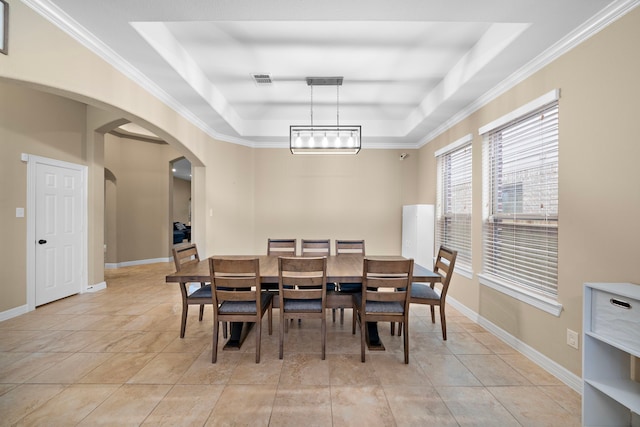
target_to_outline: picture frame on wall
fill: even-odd
[[[7,55],[8,53],[8,33],[9,11],[9,3],[5,0],[0,0],[0,53]]]

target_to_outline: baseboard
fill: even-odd
[[[140,260],[131,261],[127,261],[119,263],[105,263],[104,269],[114,269],[124,267],[140,265],[159,263],[163,263],[172,262],[173,258],[171,256],[166,258],[160,258]]]
[[[515,337],[464,305],[450,296],[448,296],[447,303],[467,317],[480,325],[509,345],[524,355],[568,386],[577,392],[582,395],[583,382],[581,378],[525,343]]]
[[[107,285],[105,281],[92,285],[88,285],[86,288],[85,292],[96,292],[107,288]]]
[[[0,312],[0,321],[2,321],[10,319],[26,313],[29,311],[27,306],[26,304],[21,306],[10,309],[3,312]]]

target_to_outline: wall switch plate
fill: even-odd
[[[568,345],[576,349],[579,349],[579,342],[578,333],[575,331],[568,329],[567,330],[567,345]]]
[[[18,207],[16,209],[16,217],[19,218],[23,218],[24,216],[24,208]]]

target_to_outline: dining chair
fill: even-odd
[[[259,258],[241,259],[209,258],[209,263],[212,287],[212,302],[214,308],[212,363],[216,363],[217,358],[219,327],[220,322],[248,322],[255,323],[256,347],[256,363],[260,363],[260,357],[262,322],[264,314],[268,312],[268,333],[272,335],[272,309],[273,293],[267,292],[262,292],[260,280]]]
[[[409,313],[409,298],[411,290],[412,275],[414,259],[369,259],[365,258],[363,262],[363,276],[362,291],[352,295],[354,313],[352,323],[352,333],[355,334],[356,322],[360,324],[361,342],[361,361],[365,363],[366,322],[397,322],[405,325],[404,344],[404,363],[409,364],[409,335],[408,331]]]
[[[280,318],[279,359],[283,357],[285,327],[288,319],[321,319],[322,353],[321,358],[325,360],[326,338],[326,301],[327,257],[279,257],[278,262],[279,290]]]
[[[270,238],[269,237],[267,247],[267,256],[297,256],[297,239],[282,239],[278,238],[274,239]],[[263,290],[274,291],[278,290],[278,285],[273,283],[263,283]]]
[[[341,240],[337,239],[335,242],[335,250],[336,256],[357,254],[358,255],[365,256],[365,240]],[[361,290],[362,282],[356,283],[336,283],[336,291],[343,293],[349,293],[360,292]],[[344,324],[344,307],[340,307],[340,323]]]
[[[410,303],[430,305],[432,323],[435,323],[435,306],[439,306],[439,310],[443,339],[447,341],[446,328],[446,319],[445,315],[446,297],[454,269],[457,256],[457,251],[440,246],[433,271],[441,275],[441,286],[439,290],[434,283],[427,284],[425,283],[413,283],[411,288]],[[402,332],[402,324],[399,327],[399,336]]]
[[[297,239],[273,239],[269,238],[268,241],[267,255],[272,256],[297,256]]]
[[[181,282],[180,287],[182,299],[182,314],[181,321],[180,338],[184,338],[186,328],[188,309],[189,305],[199,305],[199,321],[203,321],[204,305],[212,304],[211,286],[204,282],[200,282],[200,287],[193,291],[190,290],[190,283],[185,282]],[[180,272],[184,266],[200,263],[200,260],[196,244],[192,243],[184,246],[177,246],[172,249],[174,262],[177,272]],[[223,332],[225,339],[227,336],[227,328],[225,323],[223,328]]]
[[[329,257],[330,255],[330,239],[301,239],[301,256],[306,257],[320,257],[324,256]]]
[[[306,257],[320,257],[324,256],[329,257],[330,255],[330,239],[301,239],[301,256]],[[326,284],[327,290],[330,291],[335,291],[335,283],[331,282]],[[336,310],[332,308],[332,317],[334,323],[335,321],[335,314]]]

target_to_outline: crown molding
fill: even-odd
[[[512,88],[591,37],[632,10],[640,4],[640,0],[619,0],[610,4],[573,31],[508,77],[499,84],[450,118],[419,141],[417,145],[420,149],[432,140]]]
[[[22,0],[25,4],[66,33],[79,43],[104,60],[124,75],[136,83],[151,94],[208,135],[215,139],[251,147],[256,147],[254,142],[240,138],[219,133],[199,118],[193,114],[183,105],[147,77],[75,20],[54,4],[47,0]]]
[[[382,143],[363,144],[363,148],[384,149],[419,149],[444,132],[496,98],[609,25],[639,5],[640,0],[620,0],[613,2],[551,47],[463,109],[414,144],[395,145]],[[276,148],[289,147],[285,142],[279,143],[260,144],[244,138],[222,134],[216,131],[180,103],[85,28],[48,0],[21,0],[28,6],[49,21],[139,85],[213,139],[254,148]]]

